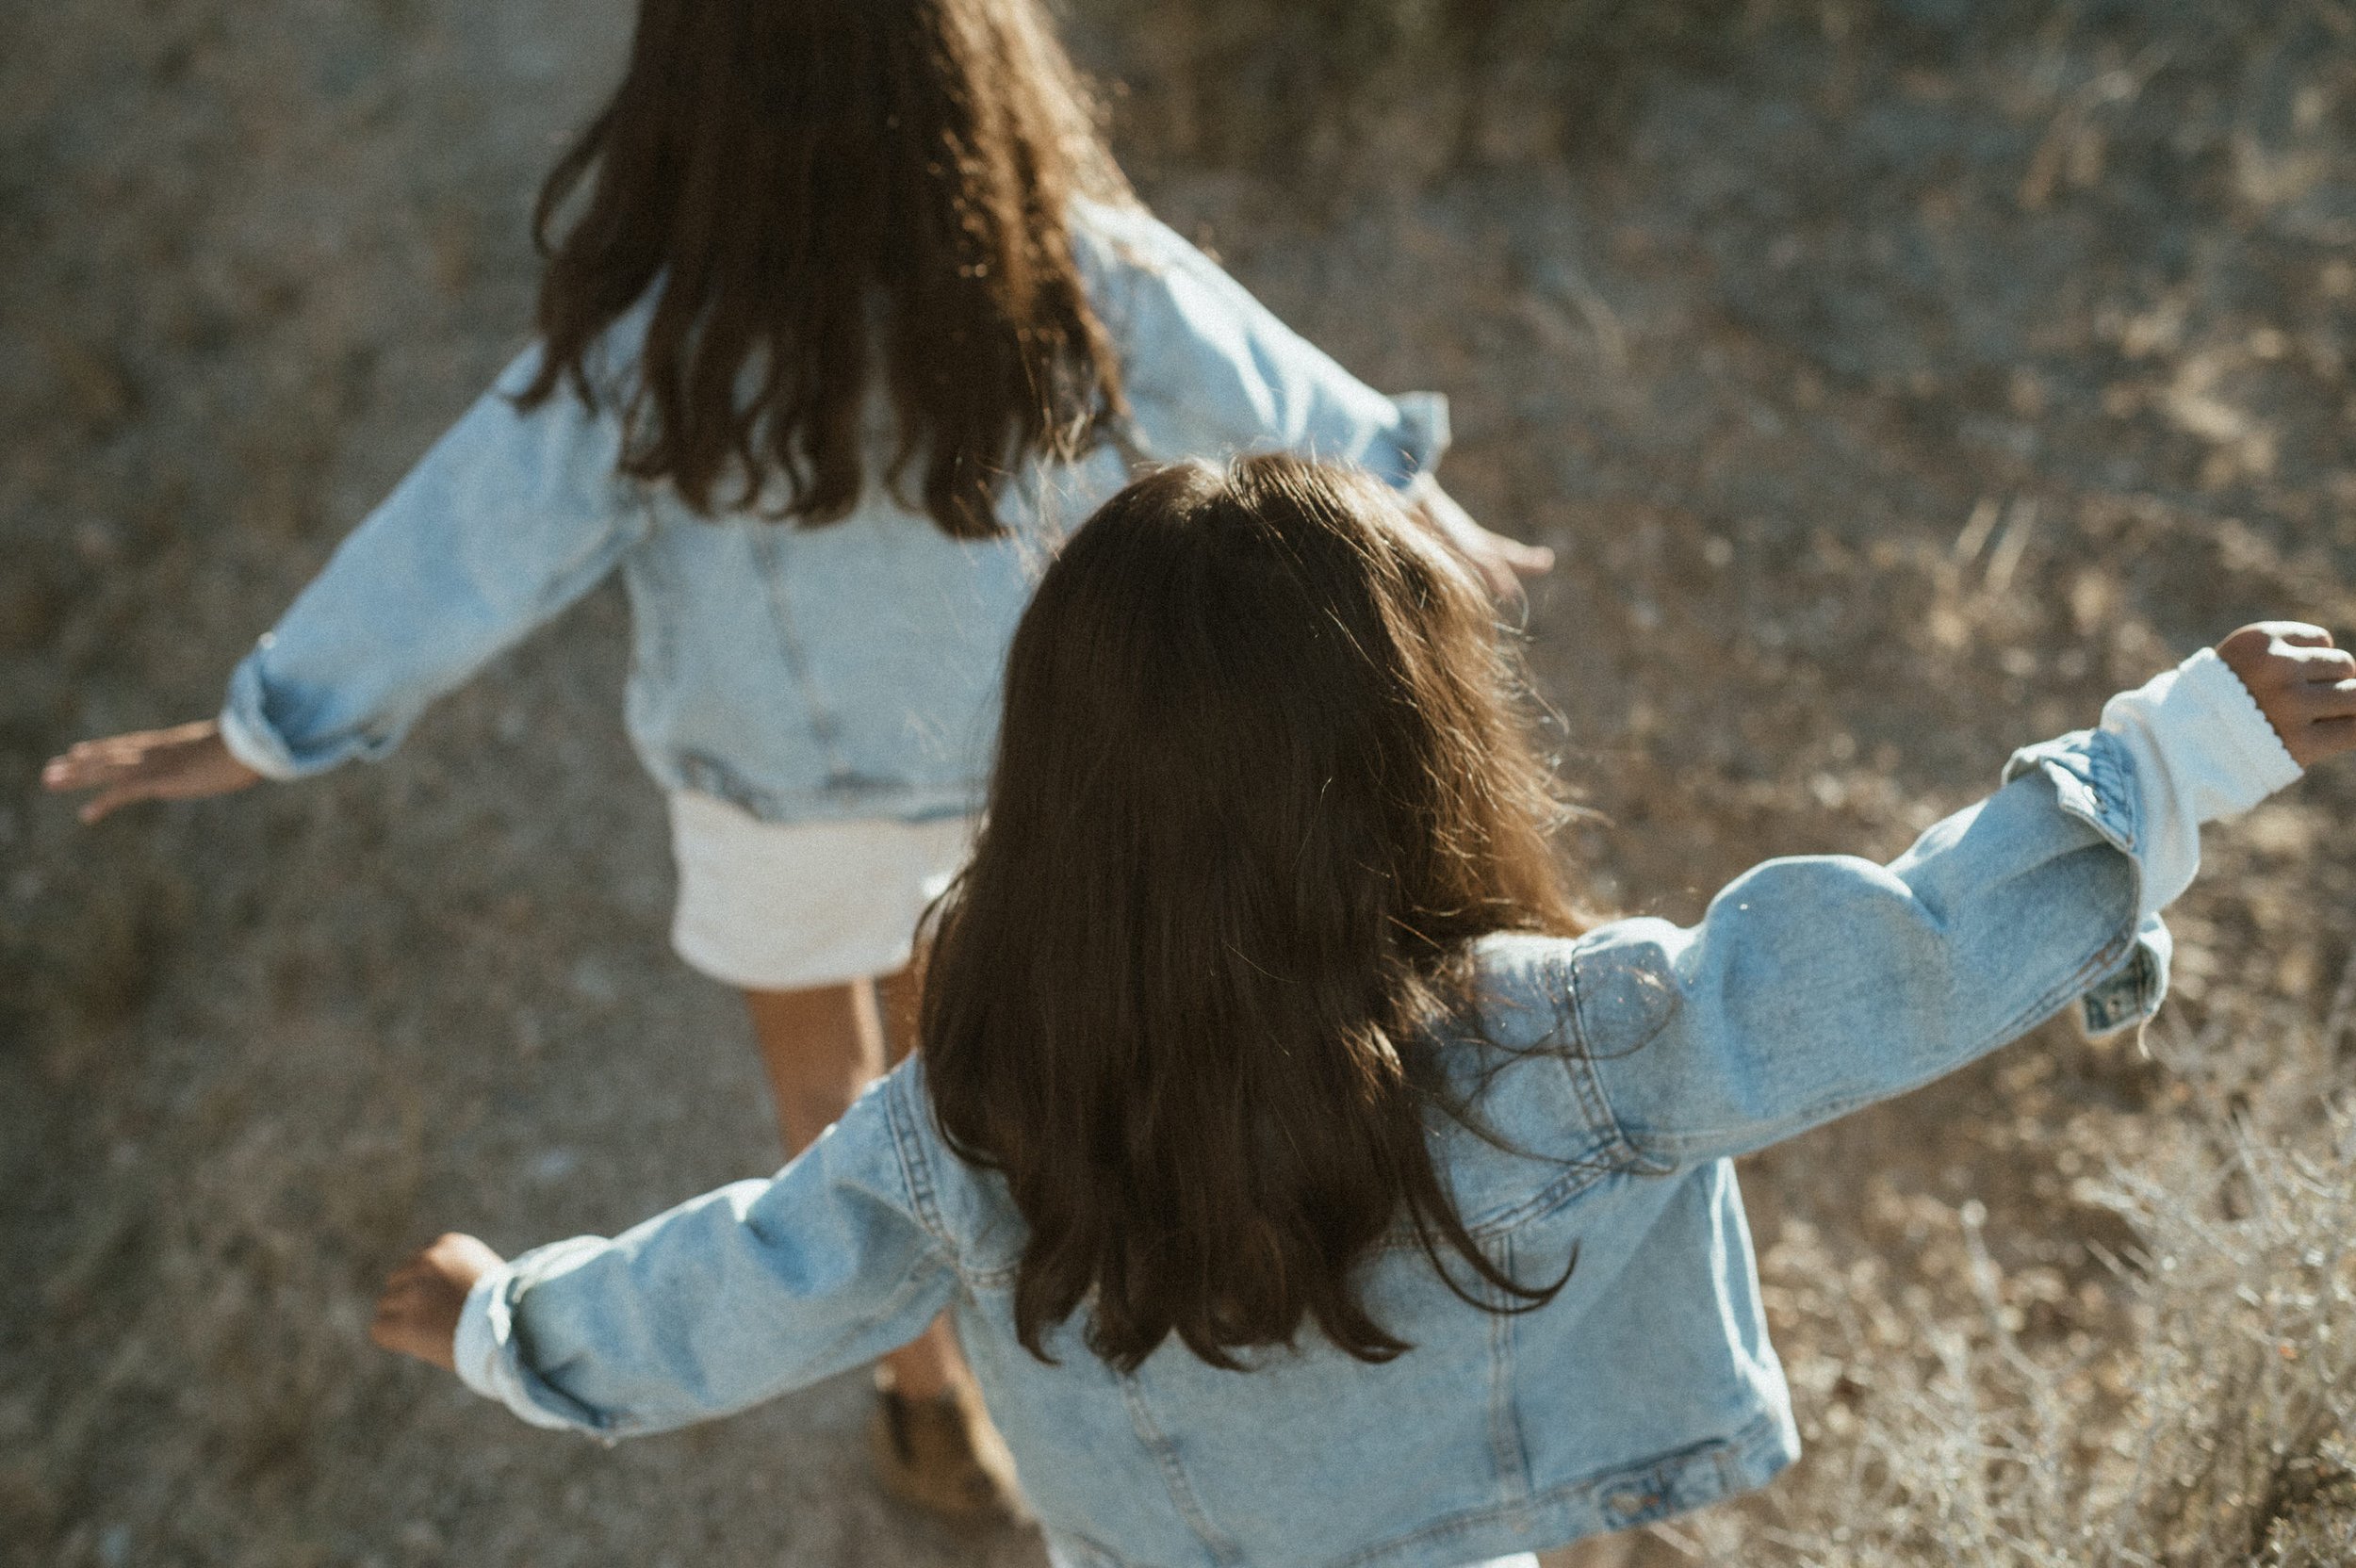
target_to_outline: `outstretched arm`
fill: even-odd
[[[619,1437],[715,1418],[871,1360],[917,1337],[951,1299],[958,1278],[948,1247],[919,1215],[892,1122],[915,1114],[892,1097],[913,1093],[903,1070],[864,1095],[839,1122],[770,1182],[742,1182],[684,1203],[614,1238],[581,1237],[536,1249],[507,1263],[471,1236],[446,1234],[390,1278],[380,1299],[372,1336],[380,1345],[450,1370],[532,1424]]]
[[[197,798],[242,788],[260,778],[292,779],[389,750],[426,705],[595,586],[646,529],[646,514],[630,482],[618,474],[618,421],[587,408],[566,388],[530,411],[512,401],[537,371],[538,350],[521,355],[353,533],[237,669],[219,719],[81,743],[47,765],[42,781],[53,792],[97,791],[80,812],[90,823],[135,800]]]
[[[1888,866],[1840,856],[1770,860],[1727,886],[1694,927],[1636,920],[1600,928],[1573,950],[1572,992],[1594,1080],[1632,1146],[1672,1166],[1743,1152],[1936,1078],[2014,1038],[2083,997],[2092,1026],[2118,1029],[2149,1015],[2164,988],[2168,939],[2154,914],[2192,879],[2201,824],[2241,812],[2298,777],[2301,766],[2356,747],[2356,667],[2315,629],[2269,622],[2244,629],[2137,691],[2114,699],[2102,727],[2021,752],[1997,794],[1935,825]]]
[[[521,355],[354,532],[235,671],[221,718],[224,741],[238,759],[270,778],[304,777],[355,758],[379,758],[393,748],[425,707],[602,580],[649,524],[636,483],[618,472],[622,432],[617,416],[587,406],[565,385],[531,410],[513,401],[537,374],[538,347]]]

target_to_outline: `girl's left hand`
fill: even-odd
[[[485,1274],[503,1266],[501,1257],[474,1236],[446,1233],[390,1276],[378,1300],[369,1337],[377,1346],[412,1356],[446,1370],[454,1370],[454,1341],[464,1304],[474,1284]]]
[[[1519,605],[1526,597],[1520,580],[1550,572],[1556,560],[1551,548],[1528,545],[1492,531],[1481,526],[1429,474],[1421,476],[1406,496],[1410,510],[1439,532],[1473,570],[1499,604]]]

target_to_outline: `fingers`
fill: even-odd
[[[1550,547],[1535,546],[1499,536],[1503,558],[1513,572],[1522,577],[1533,577],[1545,575],[1552,570],[1556,563],[1555,553]]]
[[[161,796],[162,792],[152,784],[144,781],[106,790],[83,804],[76,811],[77,819],[85,825],[93,825],[122,807]]]
[[[146,755],[145,747],[136,744],[139,737],[119,737],[77,743],[45,764],[41,777],[44,787],[52,791],[68,791],[99,787],[111,782],[138,767]]]
[[[1502,604],[1518,607],[1527,602],[1522,579],[1538,577],[1551,570],[1556,561],[1552,549],[1530,546],[1473,525],[1464,537],[1455,541],[1460,555],[1471,565],[1494,599]]]
[[[2356,654],[2328,645],[2289,646],[2275,650],[2272,656],[2285,666],[2285,673],[2296,679],[2311,683],[2332,683],[2356,678]]]
[[[79,790],[98,790],[99,793],[80,807],[76,817],[85,824],[93,824],[122,807],[145,800],[170,798],[184,792],[175,767],[154,753],[125,754],[101,751],[77,760],[73,752],[45,768],[42,782],[51,792],[65,792]]]
[[[454,1365],[453,1346],[455,1329],[464,1298],[423,1253],[396,1271],[388,1280],[379,1297],[368,1332],[371,1342],[384,1348],[413,1357],[449,1370]]]
[[[450,1370],[454,1365],[454,1338],[469,1290],[484,1274],[502,1266],[501,1257],[477,1238],[456,1232],[443,1234],[391,1274],[380,1295],[368,1333],[373,1344]]]
[[[407,1331],[417,1303],[419,1266],[413,1261],[391,1275],[380,1293],[369,1330],[369,1338],[381,1347],[398,1350],[406,1348]]]
[[[157,750],[151,735],[130,735],[79,743],[43,766],[42,784],[51,791],[68,791],[104,787],[133,776],[151,765]]]
[[[2303,768],[2331,757],[2356,750],[2356,715],[2322,719],[2301,727],[2299,743],[2290,746],[2294,759]]]
[[[503,1266],[504,1260],[485,1243],[472,1235],[461,1233],[446,1233],[435,1240],[420,1256],[418,1263],[434,1270],[441,1278],[468,1291],[483,1275]]]
[[[79,811],[82,822],[93,824],[123,806],[144,800],[198,798],[242,790],[262,776],[233,755],[222,741],[216,722],[207,720],[159,730],[139,732],[79,743],[44,765],[42,786],[54,792],[91,790],[102,792]]]
[[[2313,722],[2356,715],[2356,678],[2333,679],[2298,682],[2290,685],[2284,693],[2284,699],[2298,715]]]
[[[143,765],[157,755],[211,742],[219,734],[216,721],[203,720],[159,729],[139,731],[79,742],[45,765],[41,781],[51,789],[90,788],[108,783],[118,773]]]
[[[2240,679],[2291,755],[2302,768],[2356,747],[2356,655],[2336,646],[2331,633],[2323,628],[2295,621],[2267,621],[2243,626],[2217,645],[2217,655]]]

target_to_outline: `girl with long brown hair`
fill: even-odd
[[[1375,394],[1286,329],[1129,194],[1036,0],[644,0],[623,82],[548,179],[536,219],[548,257],[532,345],[368,518],[235,673],[219,719],[80,744],[49,766],[51,789],[97,791],[89,820],[136,799],[204,796],[385,754],[428,703],[617,570],[630,589],[636,635],[628,707],[632,742],[669,798],[680,883],[673,941],[691,966],[745,991],[787,1146],[803,1148],[883,1066],[912,993],[906,972],[917,913],[962,859],[980,796],[1004,645],[1057,531],[1126,480],[1129,459],[1285,449],[1364,462],[1440,520],[1501,588],[1546,558],[1472,526],[1430,477],[1447,439],[1440,400]],[[887,1478],[901,1492],[952,1511],[991,1504],[990,1439],[958,1392],[951,1346],[940,1335],[891,1356],[875,1437]]]
[[[1272,457],[1157,473],[1110,501],[1052,565],[1011,645],[996,774],[973,862],[936,909],[920,1052],[777,1178],[709,1194],[611,1241],[579,1237],[504,1262],[473,1238],[445,1235],[389,1282],[374,1332],[543,1425],[628,1436],[721,1414],[849,1366],[949,1310],[1060,1563],[1076,1568],[1452,1568],[1644,1523],[1763,1484],[1797,1453],[1791,1396],[1769,1341],[1731,1157],[1956,1068],[2076,1001],[2098,1031],[2147,1019],[2166,988],[2165,906],[2193,877],[2202,824],[2245,808],[2356,740],[2356,662],[2314,627],[2250,626],[2105,708],[2101,726],[2016,754],[2004,787],[1886,864],[1832,856],[1769,861],[1730,884],[1694,926],[1626,919],[1582,930],[1547,837],[1557,810],[1509,651],[1469,576],[1381,484]]]

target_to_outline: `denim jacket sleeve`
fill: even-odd
[[[1570,976],[1583,1064],[1628,1144],[1646,1162],[1673,1168],[1759,1149],[1866,1103],[1918,1086],[2024,1033],[2078,999],[2096,1031],[2121,1028],[2150,1016],[2165,988],[2168,933],[2140,910],[2142,817],[2132,752],[2114,733],[2080,732],[2016,755],[1997,794],[1930,827],[1906,853],[1886,866],[1850,858],[1812,857],[1767,861],[1723,890],[1694,927],[1642,919],[1606,925],[1574,947]]]
[[[224,740],[240,760],[270,777],[289,779],[388,752],[428,704],[597,584],[648,526],[632,482],[617,474],[620,421],[590,412],[566,389],[528,412],[510,400],[538,370],[538,348],[520,355],[352,535],[234,672],[221,720]]]
[[[888,1080],[866,1093],[839,1122],[773,1180],[740,1182],[682,1204],[612,1239],[581,1237],[528,1251],[478,1284],[462,1318],[455,1353],[462,1379],[534,1424],[615,1438],[670,1429],[728,1413],[865,1363],[917,1337],[949,1301],[957,1280],[952,1252],[921,1217],[884,1102],[898,1080]]]
[[[1447,400],[1429,392],[1386,397],[1365,384],[1285,325],[1203,253],[1140,207],[1075,204],[1073,242],[1095,304],[1116,344],[1130,412],[1128,433],[1138,456],[1155,462],[1220,458],[1278,450],[1361,465],[1400,490],[1435,468],[1449,441]]]

